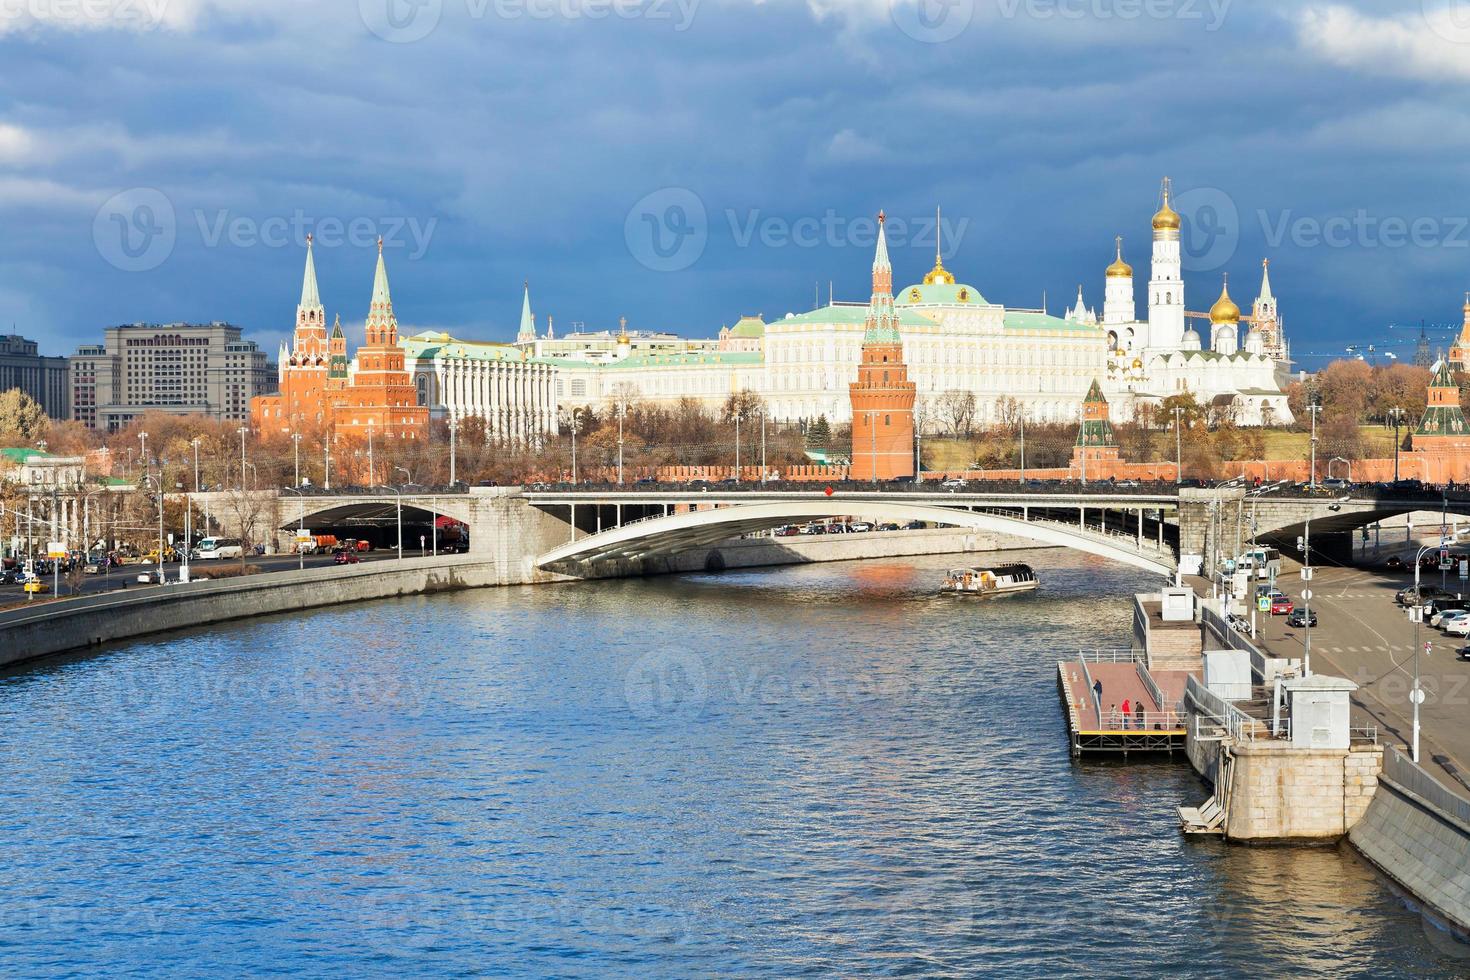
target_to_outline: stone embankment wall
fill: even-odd
[[[1366,858],[1442,920],[1458,930],[1470,932],[1470,801],[1452,793],[1396,749],[1389,750],[1376,794],[1363,819],[1349,831],[1349,839]]]
[[[1356,747],[1349,751],[1300,749],[1283,742],[1246,742],[1228,746],[1230,778],[1226,793],[1227,833],[1231,840],[1247,842],[1336,839],[1347,833],[1363,817],[1376,791],[1382,748],[1371,745]]]
[[[0,613],[0,667],[62,652],[144,635],[227,620],[394,596],[473,588],[572,580],[536,567],[536,558],[562,540],[569,527],[527,507],[511,507],[502,515],[501,534],[479,542],[479,549],[471,554],[370,562],[354,566],[330,566],[146,588],[40,603]],[[656,563],[656,567],[598,568],[592,577],[690,571],[1030,547],[1035,544],[1018,539],[950,528],[801,538],[737,540]],[[194,565],[196,573],[208,575],[207,565]]]

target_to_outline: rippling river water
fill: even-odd
[[[1082,647],[1128,645],[1131,595],[1150,580],[1078,555],[1033,552],[1044,590],[1033,596],[981,603],[935,596],[944,557],[466,593],[332,608],[305,617],[250,620],[140,642],[0,676],[0,817],[6,852],[0,894],[0,971],[7,975],[256,973],[579,976],[1459,975],[1470,962],[1401,902],[1350,849],[1248,849],[1180,838],[1172,808],[1207,795],[1184,761],[1072,762],[1055,687],[1055,660]]]

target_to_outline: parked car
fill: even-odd
[[[360,563],[360,559],[357,552],[343,549],[334,552],[334,564],[339,565]]]
[[[1317,624],[1317,614],[1304,609],[1295,609],[1288,615],[1286,623],[1289,627],[1298,628],[1315,628]]]
[[[1272,616],[1284,614],[1291,614],[1295,609],[1294,604],[1288,596],[1282,594],[1278,594],[1271,597],[1269,611]]]
[[[1450,618],[1442,622],[1441,630],[1448,635],[1470,636],[1470,615],[1463,615]]]
[[[924,529],[925,525],[924,522],[917,520],[910,520],[903,525],[903,530],[913,530]]]
[[[885,522],[878,525],[877,530],[880,531],[895,531],[900,529],[900,527],[897,523],[891,522]]]
[[[1431,618],[1430,625],[1442,629],[1446,629],[1449,623],[1457,619],[1464,618],[1470,613],[1465,610],[1450,610]]]
[[[942,487],[954,489],[957,488],[962,488],[968,486],[967,481],[961,478],[952,478],[942,482]]]
[[[849,525],[849,530],[854,533],[869,532],[875,529],[871,523],[863,521],[859,521]]]
[[[1425,613],[1429,618],[1431,625],[1437,626],[1442,618],[1451,612],[1470,609],[1470,601],[1458,599],[1435,598],[1424,605]]]
[[[774,529],[774,536],[778,537],[797,536],[800,532],[800,528],[794,525],[785,525]]]
[[[1460,661],[1470,661],[1470,646],[1464,646],[1457,649],[1456,654],[1456,659]]]

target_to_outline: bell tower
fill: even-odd
[[[886,245],[884,214],[880,210],[878,236],[872,274],[873,290],[866,319],[857,381],[850,384],[852,419],[852,479],[878,481],[914,476],[914,423],[915,383],[908,379],[892,296],[892,272]]]

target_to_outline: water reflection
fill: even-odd
[[[0,710],[7,777],[0,798],[10,857],[0,914],[0,958],[14,974],[295,969],[352,974],[671,975],[1455,975],[1461,965],[1421,932],[1417,918],[1348,850],[1239,849],[1179,837],[1172,808],[1205,792],[1183,762],[1072,762],[1054,687],[1057,654],[1126,642],[1131,618],[1125,597],[1149,579],[1088,559],[1035,552],[1044,587],[1037,594],[984,603],[935,595],[946,557],[412,598],[204,629],[5,675]]]

